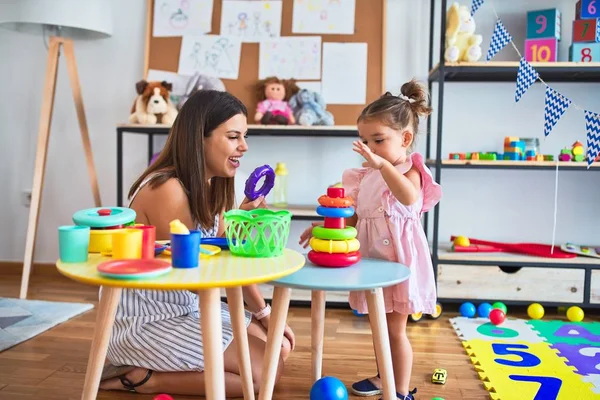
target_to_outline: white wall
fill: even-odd
[[[21,191],[31,187],[46,57],[46,51],[41,37],[0,29],[0,52],[8,56],[0,62],[0,74],[4,79],[4,95],[0,112],[0,130],[2,137],[0,148],[0,183],[3,195],[0,199],[0,260],[22,260],[29,209],[21,205]],[[134,84],[142,75],[145,20],[145,0],[119,2],[112,0],[114,33],[110,39],[76,42],[76,54],[103,204],[116,204],[116,142],[115,124],[125,121],[135,94]],[[459,171],[443,170],[444,195],[441,218],[441,239],[457,233],[489,239],[550,241],[553,208],[554,172],[490,171]],[[514,104],[514,83],[490,84],[453,84],[446,85],[446,101],[444,107],[444,154],[455,151],[501,150],[504,135],[543,136],[543,92],[540,86],[533,87],[518,104]],[[57,258],[56,226],[70,223],[73,212],[93,205],[66,68],[61,60],[35,259],[39,262],[51,262]],[[295,204],[313,204],[329,184],[339,181],[343,169],[360,165],[361,160],[351,149],[352,138],[270,138],[250,137],[250,150],[244,159],[236,184],[240,194],[247,175],[258,165],[285,161],[290,171],[289,197]],[[425,79],[427,74],[428,34],[428,0],[388,0],[387,89],[397,94],[402,83],[414,76]],[[589,241],[600,219],[592,203],[600,193],[595,172],[561,172],[557,240]],[[499,10],[517,43],[523,43],[525,10],[557,5],[564,11],[562,53],[566,59],[574,7],[571,1],[536,1],[506,1]],[[580,112],[570,111],[542,146],[545,152],[554,153],[577,139],[585,143],[584,123]],[[125,139],[125,191],[146,164],[146,137],[129,135]],[[580,104],[600,112],[600,100],[592,94],[599,86],[584,90],[582,84],[553,86]],[[483,48],[486,52],[495,22],[487,3],[477,14],[478,30],[484,37]],[[309,222],[294,222],[289,245],[294,247],[300,232]],[[517,60],[517,56],[506,49],[497,58]],[[423,131],[416,149],[424,152],[425,136]]]

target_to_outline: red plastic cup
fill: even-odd
[[[139,225],[132,228],[143,230],[142,231],[142,250],[141,259],[154,259],[155,255],[156,227],[151,225]]]
[[[327,196],[331,198],[341,198],[345,197],[345,192],[344,188],[336,187],[330,187],[328,188],[327,189]]]

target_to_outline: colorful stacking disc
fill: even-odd
[[[329,240],[333,240],[342,241],[356,238],[357,232],[356,228],[349,226],[343,229],[333,229],[325,228],[321,226],[315,226],[312,230],[312,235],[318,239]]]
[[[358,262],[361,258],[360,252],[353,252],[344,254],[342,253],[334,253],[332,254],[319,252],[312,250],[307,254],[307,257],[313,264],[325,267],[330,267],[334,268],[339,267],[347,267],[352,265]]]
[[[354,252],[358,251],[360,247],[360,242],[356,239],[342,240],[343,241],[335,240],[324,240],[312,237],[309,243],[311,248],[317,252],[332,253],[347,253]]]
[[[322,206],[318,206],[316,209],[317,214],[324,217],[337,218],[348,218],[354,215],[355,211],[353,207],[339,208],[333,208]]]

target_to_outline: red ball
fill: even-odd
[[[506,317],[504,312],[500,309],[494,309],[490,311],[489,316],[490,322],[495,325],[498,325],[504,322]]]
[[[175,400],[170,395],[166,394],[159,394],[152,399],[155,400]]]

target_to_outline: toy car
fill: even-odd
[[[442,306],[440,303],[436,303],[436,311],[433,315],[428,315],[426,316],[430,319],[435,319],[439,318],[442,314],[443,310]],[[420,313],[421,312],[409,315],[409,320],[412,322],[417,322],[423,318],[426,314]]]
[[[433,373],[431,379],[432,383],[437,384],[445,384],[447,379],[447,371],[444,369],[440,368],[436,368]]]

